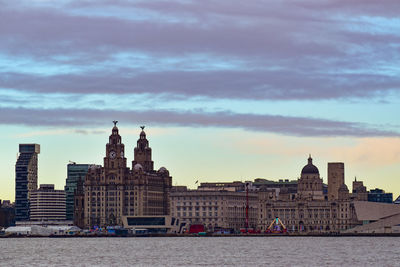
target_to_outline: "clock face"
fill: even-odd
[[[124,152],[122,150],[120,154],[121,156],[122,159],[124,156]]]
[[[116,152],[115,151],[111,151],[109,154],[110,158],[114,159],[116,156]]]

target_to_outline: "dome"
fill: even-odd
[[[134,169],[136,171],[143,170],[143,169],[142,165],[138,163],[139,164],[135,164]]]
[[[348,188],[346,184],[342,184],[339,188],[339,190],[337,191],[342,192],[349,192]]]
[[[165,167],[161,167],[158,171],[159,172],[167,172],[168,171]]]
[[[319,172],[318,168],[314,165],[312,163],[312,159],[310,154],[310,157],[308,159],[308,164],[302,168],[301,174],[319,174]]]

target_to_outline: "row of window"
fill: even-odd
[[[202,217],[207,217],[207,214],[210,218],[211,216],[212,218],[213,214],[214,213],[210,212],[208,214],[205,212],[202,213],[198,212],[193,213],[191,212],[185,213],[187,212],[177,212],[176,215],[178,217],[193,217],[194,214],[194,217],[200,217],[200,214],[202,214]],[[214,217],[218,217],[218,213],[216,212],[215,211],[214,216]]]
[[[184,211],[188,210],[190,211],[194,208],[194,210],[198,211],[202,208],[203,211],[206,211],[207,209],[207,207],[198,207],[198,206],[192,208],[191,206],[189,207],[179,207],[179,206],[175,208],[179,211],[182,209]],[[218,206],[214,206],[214,210],[217,211],[218,211]],[[213,207],[208,207],[208,209],[209,211],[213,210]]]

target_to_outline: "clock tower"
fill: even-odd
[[[124,154],[124,149],[117,125],[118,121],[113,121],[114,125],[112,132],[106,145],[106,154],[104,158],[104,166],[93,166],[89,168],[84,185],[84,197],[82,194],[82,200],[84,200],[84,221],[85,227],[118,225],[122,225],[124,216],[139,216],[168,215],[170,210],[169,192],[172,185],[172,180],[167,169],[163,167],[156,171],[153,165],[151,150],[143,126],[137,145],[134,150],[135,152],[132,171],[127,166],[127,160]]]
[[[121,141],[121,137],[119,134],[117,125],[118,121],[113,121],[114,125],[111,135],[109,137],[109,141],[106,145],[106,155],[104,159],[104,168],[110,170],[114,170],[122,168],[126,168],[126,159],[124,153],[124,143],[123,145]]]

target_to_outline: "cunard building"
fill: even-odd
[[[122,218],[125,216],[144,216],[169,215],[170,205],[169,195],[172,183],[172,179],[167,169],[162,167],[158,170],[154,170],[154,164],[152,160],[152,152],[143,127],[138,140],[137,145],[134,149],[134,159],[132,162],[132,168],[127,167],[127,160],[125,156],[125,148],[118,130],[117,121],[114,121],[114,126],[109,137],[109,141],[106,145],[106,155],[104,158],[104,166],[92,166],[89,170],[84,183],[84,217],[84,223],[86,227],[114,225],[122,225]]]

